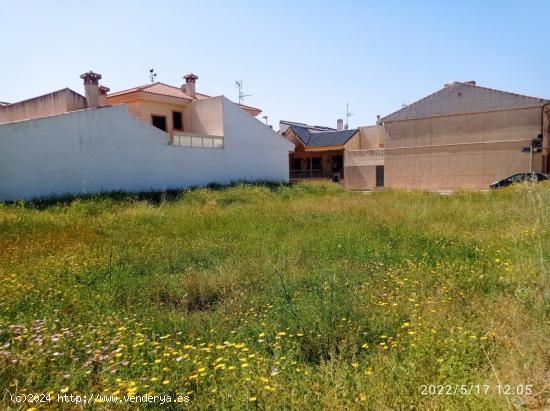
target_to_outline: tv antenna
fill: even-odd
[[[261,117],[265,120],[265,124],[268,125],[268,117],[269,116],[265,115]]]
[[[149,73],[149,78],[151,83],[155,83],[154,82],[157,76],[157,72],[156,74],[154,70],[152,67],[149,71],[150,75]]]
[[[235,81],[236,87],[238,90],[238,100],[239,104],[243,104],[244,98],[246,97],[253,96],[249,94],[244,94],[242,87],[243,83],[242,80],[237,80],[239,81]]]
[[[349,108],[349,103],[346,103],[346,121],[345,128],[346,130],[349,129],[349,118],[355,115],[355,113],[352,113]]]

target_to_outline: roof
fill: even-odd
[[[11,104],[7,102],[4,102],[0,101],[0,106],[6,106]]]
[[[290,128],[304,144],[305,146],[310,147],[335,146],[340,146],[345,144],[360,130],[355,129],[339,131],[311,132],[307,128],[298,126],[290,126]]]
[[[288,121],[284,120],[280,120],[279,125],[283,124],[289,126],[296,126],[306,128],[310,130],[311,131],[336,131],[336,129],[330,127],[314,125],[309,125],[304,123]]]
[[[452,82],[442,89],[407,106],[383,118],[382,122],[400,121],[438,116],[473,113],[500,110],[536,107],[542,106],[550,102],[549,100],[512,93],[479,86],[470,82]]]
[[[120,91],[108,94],[110,98],[111,97],[131,93],[137,91],[142,91],[148,93],[167,96],[175,97],[184,99],[188,101],[199,100],[210,97],[196,92],[196,96],[197,97],[193,98],[183,91],[181,88],[172,86],[164,83],[156,82]]]
[[[161,82],[156,82],[136,87],[108,94],[108,97],[112,97],[127,94],[138,91],[164,96],[174,97],[183,99],[187,101],[202,100],[211,97],[211,96],[199,93],[196,93],[195,98],[192,97],[186,93],[179,87],[172,86]],[[244,109],[249,111],[258,112],[254,115],[261,113],[261,109],[245,105],[239,104]]]
[[[70,93],[83,100],[85,100],[85,97],[69,88],[64,88],[55,91],[34,97],[16,102],[12,103],[0,103],[0,106],[5,107],[17,105],[23,103],[25,103],[29,101],[43,98],[52,95],[62,93]]]

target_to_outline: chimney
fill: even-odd
[[[343,119],[337,119],[337,129],[338,131],[342,131],[343,129]]]
[[[196,98],[196,92],[195,85],[196,81],[199,77],[192,73],[191,73],[184,76],[186,83],[182,86],[182,90],[192,98]]]
[[[107,102],[107,95],[110,90],[109,88],[101,85],[98,89],[99,90],[98,105],[100,107],[104,107],[108,105]]]
[[[79,77],[84,80],[84,87],[85,91],[86,103],[88,108],[99,107],[99,89],[98,82],[102,77],[100,74],[90,71],[83,74]]]

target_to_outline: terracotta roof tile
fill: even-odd
[[[202,100],[211,97],[211,96],[200,93],[196,93],[196,97],[194,99],[186,93],[179,87],[172,86],[161,82],[157,82],[149,84],[111,93],[107,96],[111,97],[139,91],[158,95],[181,98],[187,101]],[[250,111],[257,112],[258,115],[261,111],[261,110],[257,108],[240,104],[241,108]]]

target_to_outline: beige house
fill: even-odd
[[[367,182],[373,186],[383,185],[383,156],[384,136],[383,128],[379,126],[362,127],[357,129],[343,129],[342,121],[338,120],[336,129],[320,126],[310,126],[302,123],[280,122],[287,123],[283,135],[296,147],[289,155],[290,178],[294,180],[317,178],[326,179],[331,178],[338,181],[351,188],[361,188],[360,185]],[[366,170],[358,166],[367,166]]]
[[[549,100],[520,95],[479,86],[474,81],[448,83],[440,90],[383,118],[383,122],[386,135],[384,153],[385,179],[386,186],[393,187],[435,189],[487,188],[491,182],[519,172],[528,172],[531,167],[531,155],[521,150],[531,145],[531,140],[543,134],[544,153],[533,155],[532,170],[545,172],[549,170],[548,120],[550,111]]]
[[[84,83],[85,96],[67,88],[40,96],[14,103],[0,102],[0,124],[61,114],[89,108],[103,107],[120,104],[125,104],[131,114],[152,125],[166,132],[173,138],[174,133],[204,134],[213,133],[219,135],[224,134],[220,127],[221,122],[219,118],[208,119],[204,118],[198,119],[192,103],[207,100],[212,96],[196,92],[196,82],[199,77],[192,73],[184,76],[185,82],[181,87],[173,86],[158,82],[152,83],[113,93],[109,93],[110,89],[98,84],[102,76],[91,71],[80,76]],[[261,113],[261,109],[243,105],[238,106],[253,117]]]
[[[209,118],[202,115],[195,109],[195,102],[203,102],[203,107],[211,97],[196,91],[196,82],[199,77],[192,73],[184,76],[185,82],[181,87],[173,86],[158,82],[148,84],[113,93],[107,94],[107,104],[111,105],[124,104],[128,107],[129,112],[143,121],[149,123],[167,133],[177,144],[191,139],[198,136],[205,135],[214,137],[223,135],[222,120],[214,115]],[[261,113],[261,109],[243,105],[237,105],[244,111],[254,117]],[[216,101],[211,99],[213,105]]]
[[[80,94],[68,88],[63,89],[40,96],[14,103],[0,103],[0,124],[10,122],[61,114],[87,108],[86,98]]]
[[[289,154],[289,160],[290,178],[294,180],[299,179],[322,178],[334,178],[338,180],[345,178],[343,165],[344,165],[343,155],[345,150],[360,148],[359,141],[359,129],[332,131],[318,131],[312,128],[292,125],[283,134],[295,147],[294,151]]]
[[[415,189],[450,190],[465,188],[488,188],[490,183],[519,172],[540,171],[548,173],[550,169],[550,125],[550,101],[482,87],[473,82],[450,82],[440,90],[383,118],[383,127],[375,126],[360,129],[362,135],[372,135],[371,141],[378,141],[381,149],[373,151],[374,146],[346,153],[345,159],[346,186],[353,189],[372,189],[378,186]],[[541,153],[530,154],[528,149],[533,139],[542,136],[543,149]]]
[[[378,125],[359,127],[360,136],[359,143],[359,147],[352,150],[345,151],[344,156],[344,170],[346,177],[344,184],[347,188],[359,190],[382,188],[385,184],[384,167],[384,149],[386,137],[384,127]]]

